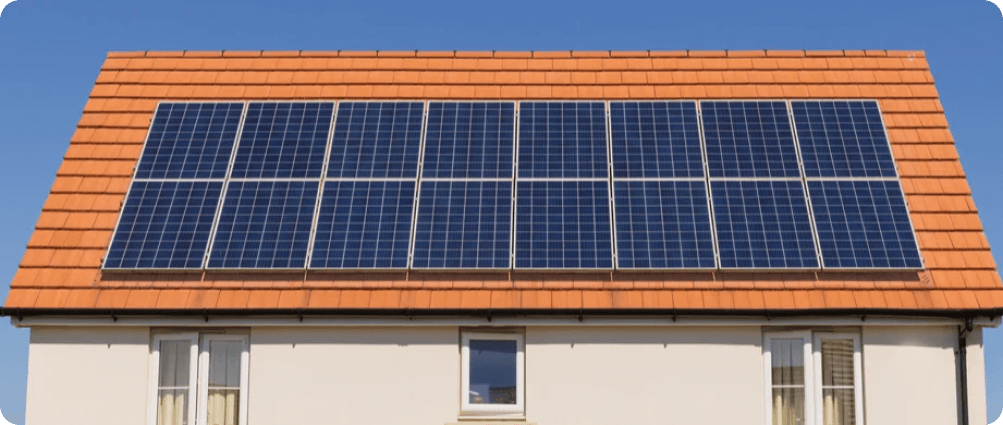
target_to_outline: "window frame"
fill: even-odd
[[[798,338],[803,340],[804,358],[804,378],[805,382],[804,403],[805,409],[804,413],[805,421],[802,425],[823,425],[823,402],[821,341],[828,339],[849,339],[853,341],[854,392],[855,425],[864,425],[862,370],[862,347],[860,334],[852,332],[838,332],[803,330],[794,331],[765,331],[763,338],[764,376],[764,403],[765,409],[764,424],[773,424],[772,373],[772,341]]]
[[[157,425],[160,400],[159,394],[160,380],[160,361],[161,357],[160,348],[161,342],[170,341],[189,341],[189,380],[187,418],[186,423],[194,424],[196,419],[198,378],[197,370],[199,345],[198,334],[194,332],[185,333],[167,333],[154,335],[151,341],[151,346],[149,366],[149,380],[148,425]]]
[[[208,398],[210,355],[209,348],[212,341],[240,342],[242,350],[240,357],[240,377],[237,425],[247,425],[248,382],[249,372],[248,362],[249,358],[248,339],[245,335],[227,334],[203,334],[201,340],[198,363],[199,372],[198,391],[198,409],[196,425],[208,425]]]
[[[864,421],[863,400],[861,339],[858,334],[843,332],[816,332],[813,341],[813,374],[819,378],[814,393],[814,405],[823,406],[822,364],[822,355],[821,351],[822,341],[827,339],[844,340],[848,339],[853,341],[854,395],[855,425],[863,425]],[[815,416],[815,425],[824,425],[823,409],[818,407]]]
[[[188,341],[190,344],[188,404],[186,423],[193,425],[206,425],[208,412],[206,407],[208,402],[209,356],[209,344],[214,341],[237,341],[242,343],[242,351],[240,357],[240,397],[238,403],[238,418],[237,425],[247,425],[249,362],[249,335],[237,333],[166,332],[154,334],[151,339],[151,345],[149,369],[149,378],[148,425],[158,425],[160,366],[160,341]]]
[[[463,330],[461,334],[461,404],[460,417],[499,418],[525,418],[525,335],[521,332],[512,332],[481,330]],[[515,341],[517,345],[516,358],[516,401],[515,405],[489,404],[474,404],[469,402],[470,384],[470,340],[496,340]]]

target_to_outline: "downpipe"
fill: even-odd
[[[966,318],[963,326],[958,327],[959,331],[958,340],[959,348],[958,352],[960,369],[959,374],[960,392],[959,396],[960,402],[960,409],[961,425],[969,425],[968,381],[967,358],[967,338],[969,334],[973,329],[973,322],[971,318]]]

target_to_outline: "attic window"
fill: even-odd
[[[520,333],[478,332],[464,332],[462,338],[462,374],[461,415],[483,417],[524,417],[524,336]]]

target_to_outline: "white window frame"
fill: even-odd
[[[148,425],[157,425],[159,409],[160,351],[161,342],[170,341],[186,341],[190,343],[189,374],[188,406],[186,414],[187,418],[186,423],[195,424],[197,397],[196,391],[198,386],[197,375],[198,333],[178,333],[176,334],[162,334],[156,335],[152,338],[149,368],[149,384]]]
[[[247,339],[244,335],[222,334],[207,334],[202,336],[201,347],[199,358],[198,406],[199,404],[197,425],[203,425],[208,423],[207,416],[209,376],[210,356],[210,343],[216,341],[239,342],[243,345],[240,357],[240,384],[239,388],[240,396],[238,402],[238,425],[247,425],[247,395],[249,370],[248,366],[249,354]]]
[[[805,394],[804,407],[805,425],[823,425],[823,407],[821,341],[827,339],[849,339],[853,341],[854,349],[853,359],[854,371],[854,389],[856,425],[864,425],[863,405],[862,364],[861,343],[859,334],[842,332],[830,332],[803,330],[804,331],[764,332],[763,356],[764,360],[764,404],[765,408],[764,424],[773,424],[772,375],[772,354],[771,349],[773,340],[800,339],[804,340],[804,369]]]
[[[508,418],[523,418],[525,414],[525,349],[524,334],[515,332],[463,331],[461,339],[461,409],[460,416],[466,416]],[[470,403],[470,340],[496,340],[515,341],[517,345],[516,360],[516,404],[512,405],[492,404],[476,404]]]
[[[249,362],[249,349],[248,336],[243,334],[201,334],[194,332],[185,333],[167,333],[153,335],[149,371],[150,382],[149,387],[150,394],[148,408],[148,425],[157,425],[159,400],[160,341],[189,341],[191,349],[188,400],[187,424],[202,425],[207,424],[209,350],[211,341],[238,341],[242,343],[242,350],[240,358],[240,398],[238,404],[238,425],[247,425]]]
[[[818,332],[815,334],[813,355],[814,367],[814,373],[818,378],[814,396],[815,406],[823,406],[822,369],[821,341],[828,339],[839,339],[844,340],[848,339],[853,341],[854,395],[854,407],[855,411],[856,425],[862,425],[864,422],[863,399],[861,342],[859,335],[851,333],[834,333]],[[815,416],[816,424],[823,425],[823,409],[819,407]]]

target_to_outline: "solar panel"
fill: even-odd
[[[792,101],[791,105],[806,176],[810,177],[896,177],[896,171],[891,151],[885,133],[879,109],[876,101]]]
[[[320,178],[325,157],[327,143],[334,107],[334,102],[253,102],[248,105],[248,109],[234,161],[231,177],[236,178]]]
[[[616,232],[617,258],[618,268],[657,269],[683,268],[692,269],[716,267],[714,247],[705,181],[614,181],[614,197]]]
[[[249,268],[274,269],[289,269],[304,268],[317,197],[318,183],[301,181],[232,181],[228,185],[208,263],[209,268],[226,269]]]
[[[519,121],[518,178],[606,178],[609,174],[608,165],[605,104],[601,102],[520,102]]]
[[[417,178],[424,109],[424,102],[361,102],[339,102],[334,127],[327,178]]]
[[[240,103],[161,103],[156,110],[142,155],[139,161],[136,174],[136,179],[222,178],[226,175],[233,146],[237,135],[244,104]]]
[[[613,263],[608,181],[518,181],[517,186],[515,244],[515,267],[520,268],[574,268],[589,269],[612,268]]]
[[[711,181],[712,200],[721,268],[819,268],[808,210],[801,181]]]
[[[701,108],[704,133],[710,177],[764,177],[769,178],[800,177],[797,152],[785,101],[701,101]]]
[[[902,191],[897,181],[809,181],[808,186],[824,267],[831,268],[904,268],[917,269],[923,267]]]
[[[104,264],[105,269],[201,269],[222,189],[222,182],[149,182],[137,181],[132,184]]]
[[[610,102],[613,172],[615,178],[704,177],[704,164],[700,139],[700,131],[696,102]]]
[[[461,268],[506,269],[510,267],[511,239],[512,181],[426,181],[421,184],[419,197],[412,266],[416,268]]]
[[[515,104],[511,102],[430,102],[425,141],[422,177],[432,178],[512,178],[515,137]]]
[[[396,268],[407,268],[415,189],[414,181],[326,181],[322,196],[310,267],[334,269]]]

